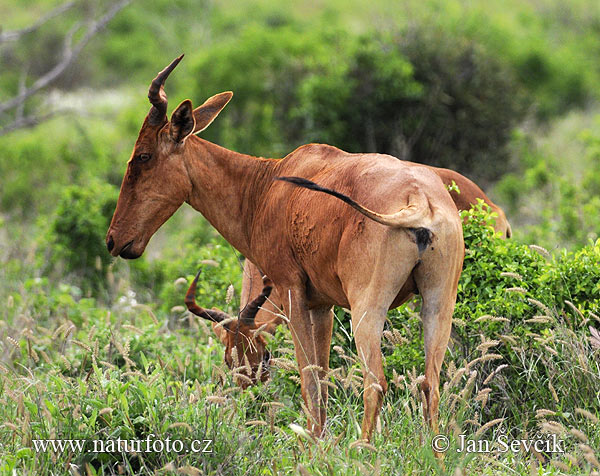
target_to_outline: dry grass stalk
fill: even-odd
[[[42,357],[42,358],[48,365],[52,365],[53,363],[50,358],[45,351],[41,350],[39,352]]]
[[[547,345],[543,345],[543,346],[546,350],[546,351],[555,356],[559,356],[559,354],[556,350],[552,348]]]
[[[122,327],[124,329],[129,330],[141,336],[144,335],[144,331],[132,325],[128,324],[123,324]]]
[[[515,278],[513,279],[523,280],[523,276],[515,272],[502,272],[501,271],[500,276],[504,277]]]
[[[503,422],[505,418],[499,418],[490,421],[485,424],[478,429],[475,433],[475,437],[478,437],[484,434],[487,430],[493,426]]]
[[[532,305],[534,305],[543,311],[544,311],[544,315],[548,316],[553,314],[551,310],[548,307],[538,300],[532,298],[528,298],[527,301]]]
[[[244,363],[247,375],[251,375],[252,373],[252,368],[249,361],[247,354],[244,354]]]
[[[497,340],[487,340],[483,342],[475,349],[485,354],[492,347],[498,346],[497,345],[501,342]]]
[[[465,369],[468,371],[474,364],[493,360],[498,360],[503,358],[502,355],[498,354],[488,354],[480,357],[478,357],[466,364]]]
[[[596,424],[600,423],[600,419],[595,415],[587,410],[579,408],[575,408],[575,412],[583,416],[587,419]]]
[[[58,327],[56,329],[53,333],[50,340],[55,341],[58,337],[63,331],[67,323],[63,323]]]
[[[74,339],[71,342],[76,345],[85,350],[91,353],[92,351],[91,347],[84,343],[78,340]]]
[[[280,368],[284,370],[291,371],[297,371],[296,363],[288,359],[282,358],[271,358],[270,362],[272,366]]]
[[[240,365],[239,358],[237,349],[238,348],[234,346],[231,351],[231,356],[233,364],[233,365],[235,368],[239,368]]]
[[[221,384],[224,384],[227,380],[227,375],[224,371],[222,367],[223,366],[218,365],[213,367],[215,373]]]
[[[524,322],[528,323],[541,324],[550,323],[554,321],[553,317],[547,316],[537,315],[532,318],[524,320]]]
[[[63,363],[67,370],[71,370],[71,363],[66,359],[64,355],[60,354],[59,357]]]
[[[262,420],[250,420],[246,422],[247,427],[248,426],[268,426],[268,423]]]
[[[394,385],[399,388],[401,383],[405,383],[406,381],[405,377],[404,375],[400,375],[395,371],[397,370],[393,369],[393,376],[391,382]]]
[[[266,402],[262,403],[263,408],[264,407],[275,408],[284,408],[285,406],[284,404],[280,402],[273,401],[271,402]]]
[[[28,352],[31,359],[36,363],[40,362],[39,361],[39,357],[37,353],[33,347],[32,347],[30,342],[28,339]]]
[[[335,379],[341,379],[341,375],[340,375],[343,371],[343,369],[341,368],[332,368],[325,374],[325,378],[329,378],[333,377]]]
[[[314,364],[310,364],[312,365],[307,365],[307,366],[303,368],[303,372],[323,372],[323,368],[321,366]]]
[[[142,381],[146,381],[148,380],[146,376],[139,371],[137,370],[133,371],[127,371],[123,373],[122,374],[123,377],[137,377],[141,379]]]
[[[452,321],[452,323],[454,327],[463,328],[468,324],[463,320],[457,318],[453,318]]]
[[[555,416],[556,414],[556,412],[551,410],[543,409],[538,409],[536,412],[536,418],[539,419],[546,418],[544,417],[551,416]]]
[[[589,439],[588,438],[583,432],[575,428],[571,428],[570,433],[582,442],[584,443],[588,443]]]
[[[548,383],[548,387],[551,392],[556,403],[560,402],[559,401],[559,399],[557,393],[552,384],[550,380]]]
[[[509,288],[505,288],[505,290],[504,291],[508,293],[515,293],[524,295],[527,294],[527,290],[521,287],[513,287]]]
[[[375,453],[377,452],[377,448],[371,444],[366,441],[361,439],[362,440],[357,440],[349,444],[349,449],[360,448],[364,448],[369,450]]]
[[[477,371],[475,371],[477,370],[471,371],[469,378],[463,389],[459,394],[460,399],[466,399],[472,390],[473,389],[475,380],[477,376]]]
[[[543,256],[544,258],[548,259],[552,256],[551,255],[549,251],[542,247],[537,245],[532,244],[528,247],[532,250]]]
[[[233,373],[234,381],[237,383],[241,380],[251,385],[253,382],[251,378],[244,374],[240,373],[234,373],[236,372]]]
[[[582,450],[584,459],[590,464],[595,467],[599,469],[600,469],[600,463],[596,457],[591,447],[586,444],[582,443],[581,443],[577,446]]]
[[[467,368],[466,367],[462,367],[456,371],[452,379],[444,384],[444,390],[449,389],[450,389],[456,386],[460,378],[467,372]]]
[[[480,401],[482,410],[484,409],[488,400],[491,389],[489,388],[485,388],[481,390],[480,390],[476,396],[474,401]]]
[[[235,289],[234,291],[234,286],[231,284],[230,284],[227,289],[226,296],[225,300],[226,304],[230,304],[232,301],[234,297]]]
[[[571,301],[565,299],[565,303],[583,320],[581,321],[580,326],[584,325],[590,320],[586,318],[585,318],[583,314]]]
[[[566,430],[564,426],[558,422],[550,420],[543,423],[542,423],[541,427],[542,431],[544,431],[550,434],[555,434],[557,435],[566,433]]]
[[[562,462],[554,460],[553,460],[549,462],[551,463],[551,465],[562,471],[567,472],[567,473],[571,471],[571,468],[566,464]]]
[[[7,336],[7,340],[15,349],[20,350],[20,346],[18,341],[12,337],[11,336]]]
[[[258,366],[257,368],[256,375],[256,381],[260,383],[261,379],[263,371],[263,362],[261,361]]]
[[[227,403],[227,398],[222,396],[215,395],[211,395],[206,397],[206,401],[208,401],[210,403],[219,404],[223,404]]]
[[[487,385],[493,378],[495,376],[501,371],[505,368],[509,367],[508,366],[508,364],[501,364],[491,373],[486,378],[483,382],[483,385]]]
[[[517,338],[516,340],[515,336],[509,335],[500,335],[499,338],[502,342],[506,344],[507,343],[511,344],[513,346],[517,346]]]
[[[314,441],[314,439],[310,432],[298,424],[292,423],[290,425],[289,423],[289,428],[297,435],[310,441]],[[304,408],[305,414],[306,412],[306,408]]]
[[[117,369],[117,367],[111,363],[106,361],[99,361],[101,365],[109,368],[110,369]]]

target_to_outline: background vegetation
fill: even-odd
[[[2,133],[0,141],[0,474],[311,474],[590,474],[600,471],[600,333],[600,108],[600,3],[590,0],[501,1],[337,1],[320,2],[137,0],[124,7],[90,43],[54,84],[0,117],[0,128],[9,127],[20,114],[57,113],[39,125]],[[110,258],[103,244],[127,158],[147,109],[147,86],[157,71],[182,52],[187,56],[167,83],[171,109],[187,96],[197,105],[215,93],[233,89],[235,98],[202,137],[238,151],[279,158],[305,142],[323,141],[350,151],[378,151],[415,161],[453,168],[478,181],[506,211],[516,238],[502,242],[485,224],[486,208],[477,206],[465,231],[467,253],[460,285],[451,346],[442,369],[441,430],[452,437],[444,466],[434,460],[423,425],[417,384],[424,369],[418,301],[390,312],[384,347],[390,389],[373,446],[356,444],[362,412],[361,383],[347,315],[338,308],[332,357],[330,427],[324,440],[315,442],[301,430],[305,425],[289,334],[282,328],[269,344],[276,363],[270,384],[243,391],[234,386],[211,330],[181,308],[187,283],[200,265],[204,270],[198,300],[205,306],[237,310],[237,293],[229,300],[227,288],[240,289],[241,258],[201,217],[184,207],[155,235],[143,259],[130,263]],[[112,5],[81,1],[17,41],[0,41],[0,105],[43,76],[56,63],[64,35],[79,21],[96,17]],[[33,438],[144,438],[151,433],[157,438],[214,439],[214,454],[35,453]],[[549,432],[565,440],[566,454],[513,453],[484,455],[456,454],[458,433],[493,439],[503,431],[518,439]],[[60,3],[50,0],[6,1],[0,7],[3,33],[29,26]]]

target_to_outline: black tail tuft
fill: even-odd
[[[425,228],[414,228],[410,230],[415,234],[415,235],[419,253],[423,253],[428,246],[432,243],[432,238],[433,234],[429,229]]]

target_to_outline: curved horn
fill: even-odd
[[[182,59],[184,55],[183,54],[174,60],[154,78],[149,88],[148,97],[152,107],[149,113],[149,123],[155,126],[163,124],[166,120],[167,108],[168,103],[166,94],[164,90],[164,83],[169,75]]]
[[[215,309],[209,310],[203,308],[197,305],[195,298],[197,283],[199,277],[201,273],[200,269],[191,284],[185,296],[185,303],[189,311],[198,316],[216,323],[218,323],[230,318],[230,316],[223,312]]]
[[[265,275],[263,278],[263,283],[264,287],[260,295],[255,298],[252,302],[246,305],[240,316],[241,321],[248,325],[254,325],[254,320],[256,315],[260,308],[264,303],[270,294],[272,290],[272,283],[269,278]]]

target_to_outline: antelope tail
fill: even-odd
[[[293,184],[297,186],[324,193],[331,195],[343,201],[365,216],[381,224],[394,227],[421,229],[430,222],[427,218],[429,208],[427,200],[425,196],[422,192],[411,196],[411,200],[409,205],[392,214],[381,214],[368,209],[359,204],[349,197],[337,191],[323,187],[307,179],[299,177],[277,177],[276,180],[282,180]]]

